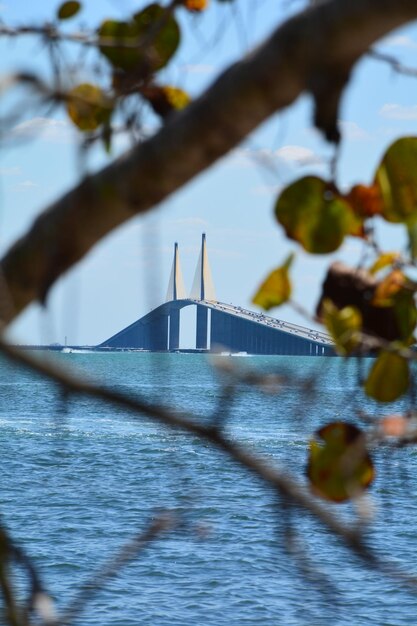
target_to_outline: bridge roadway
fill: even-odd
[[[309,340],[313,340],[318,343],[324,346],[334,346],[334,342],[328,334],[295,324],[277,319],[262,313],[253,312],[242,307],[215,301],[203,301],[193,300],[189,302],[196,304],[204,304],[207,308],[228,313],[250,321],[265,325],[270,328],[274,328]]]
[[[246,352],[250,354],[269,354],[325,356],[334,355],[333,342],[328,334],[287,322],[237,306],[212,300],[179,299],[164,303],[135,322],[103,342],[98,348],[127,349],[139,349],[155,351],[177,351],[180,345],[180,310],[189,306],[195,306],[197,310],[196,323],[196,350],[216,349],[229,350],[233,352]]]

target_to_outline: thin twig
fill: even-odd
[[[383,53],[375,49],[371,49],[367,55],[376,60],[384,62],[390,65],[394,71],[400,74],[412,77],[417,77],[417,68],[413,68],[408,66],[403,65],[399,60],[389,54]]]
[[[123,566],[137,557],[148,545],[154,541],[164,533],[174,527],[174,519],[172,515],[166,513],[160,515],[152,521],[148,528],[144,531],[139,533],[127,542],[116,555],[113,556],[89,581],[82,585],[77,594],[63,614],[56,623],[56,626],[67,626],[74,621],[75,618],[79,616],[87,604],[104,586],[108,581],[118,575]]]
[[[250,452],[239,444],[229,439],[226,435],[210,425],[206,426],[200,422],[198,416],[171,410],[164,406],[147,402],[137,396],[133,397],[86,381],[68,373],[56,364],[52,365],[30,355],[21,349],[12,346],[0,337],[0,351],[14,361],[48,378],[73,393],[93,397],[99,400],[121,407],[130,412],[144,416],[166,427],[180,429],[193,436],[197,436],[213,445],[275,490],[285,495],[298,506],[308,511],[322,522],[328,529],[356,551],[365,554],[367,550],[357,533],[339,521],[339,519],[306,493],[305,489],[296,481],[277,468],[270,465],[268,461]]]

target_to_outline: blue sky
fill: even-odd
[[[163,301],[168,283],[174,241],[178,241],[186,286],[191,287],[202,232],[206,232],[210,262],[219,300],[249,307],[254,291],[267,272],[281,263],[290,250],[297,253],[293,268],[294,298],[312,313],[319,293],[323,273],[333,257],[355,264],[361,252],[361,242],[350,238],[335,255],[315,256],[304,254],[298,245],[287,240],[273,218],[274,199],[281,188],[297,177],[310,173],[328,174],[328,160],[333,151],[311,126],[311,100],[304,95],[292,107],[269,120],[240,147],[161,205],[155,212],[134,220],[105,239],[52,290],[46,311],[32,305],[12,327],[13,338],[20,343],[61,342],[93,344],[104,340]],[[3,93],[0,111],[2,117],[13,108],[22,112],[22,117],[2,130],[8,139],[0,147],[0,246],[3,253],[18,235],[23,234],[39,211],[76,183],[83,169],[79,157],[77,132],[59,109],[50,118],[32,106],[27,93]],[[415,79],[399,76],[384,64],[367,58],[358,65],[343,99],[340,116],[343,139],[338,167],[338,182],[343,188],[360,181],[368,183],[383,152],[396,137],[416,133],[417,112]],[[212,0],[210,9],[202,16],[190,16],[182,12],[183,40],[179,53],[160,79],[188,90],[194,96],[198,95],[222,69],[265,37],[287,14],[288,2],[273,0],[238,0],[233,4],[221,5]],[[2,76],[17,70],[32,70],[48,77],[48,66],[42,46],[34,38],[1,42],[0,69]],[[9,25],[40,23],[54,15],[58,3],[47,1],[30,5],[24,0],[0,4],[2,20]],[[80,16],[66,25],[67,29],[76,28],[79,22],[96,26],[105,17],[121,18],[145,5],[144,1],[117,1],[88,2]],[[391,34],[378,47],[407,64],[416,66],[417,28],[413,26]],[[379,226],[384,247],[388,249],[402,242],[401,228]],[[94,171],[109,159],[99,148],[93,150],[88,160],[88,169]],[[282,307],[273,312],[278,317],[300,323],[306,323],[292,308]],[[77,70],[67,81],[94,80],[87,65],[77,64]],[[114,156],[128,147],[128,137],[118,139]],[[149,114],[144,121],[149,128],[157,122]],[[69,60],[77,61],[73,47],[67,50]],[[303,6],[294,2],[292,9]]]

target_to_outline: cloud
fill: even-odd
[[[211,74],[215,71],[215,67],[210,64],[185,64],[180,66],[181,71],[191,74]]]
[[[395,35],[397,36],[388,37],[382,40],[379,44],[388,47],[400,47],[412,49],[417,49],[417,44],[411,37],[404,35]]]
[[[17,166],[13,167],[0,167],[0,176],[18,176],[22,174],[21,168]]]
[[[244,168],[247,167],[256,167],[260,165],[270,165],[273,158],[273,154],[271,150],[267,149],[238,148],[231,151],[227,158],[233,165]]]
[[[259,185],[253,188],[249,191],[254,195],[259,196],[274,196],[278,194],[281,190],[282,189],[282,185]]]
[[[356,122],[343,120],[339,120],[339,124],[344,139],[355,141],[361,141],[370,139],[370,134],[360,127]]]
[[[323,158],[311,150],[302,146],[294,145],[287,145],[276,150],[272,150],[267,148],[238,148],[230,153],[229,158],[234,165],[241,167],[255,167],[261,165],[268,167],[275,166],[277,162],[283,162],[287,164],[303,166],[323,164]]]
[[[72,126],[68,121],[40,117],[36,117],[22,122],[14,127],[6,136],[8,140],[31,139],[40,137],[45,140],[55,142],[65,142],[73,140],[75,136],[75,131]]]
[[[391,103],[386,104],[380,109],[379,114],[382,117],[386,119],[392,119],[408,121],[413,120],[417,120],[417,105],[404,106],[402,105]]]
[[[30,190],[34,188],[39,188],[40,186],[39,184],[29,179],[27,179],[13,186],[13,189],[21,191]]]
[[[301,146],[295,145],[287,145],[275,151],[274,155],[278,158],[287,162],[294,163],[301,165],[321,164],[324,160],[322,158],[311,150],[307,148]]]

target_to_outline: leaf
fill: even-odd
[[[99,87],[87,83],[83,83],[72,89],[68,94],[67,107],[67,111],[69,116],[75,125],[82,131],[91,131],[95,130],[104,123],[108,122],[111,115],[112,108],[112,104]]]
[[[409,368],[407,360],[398,354],[391,352],[381,351],[373,365],[365,383],[365,391],[367,395],[381,402],[391,402],[396,400],[407,391],[409,384]]]
[[[188,94],[184,90],[169,86],[161,86],[154,84],[148,84],[143,87],[140,90],[141,95],[146,98],[156,113],[163,118],[165,118],[171,113],[176,110],[180,110],[184,108],[189,104],[191,100]]]
[[[398,269],[394,269],[382,280],[377,285],[371,302],[373,306],[384,307],[394,306],[395,301],[395,297],[405,285],[406,279],[402,271]]]
[[[106,20],[101,25],[98,31],[99,39],[99,48],[102,54],[110,61],[113,66],[126,70],[130,70],[138,66],[142,58],[142,55],[135,46],[139,40],[138,26],[133,22],[127,22],[112,20]]]
[[[386,268],[388,266],[392,265],[400,259],[400,254],[397,252],[388,252],[380,255],[368,271],[372,274],[376,274],[382,269]]]
[[[57,12],[57,19],[63,20],[68,19],[73,17],[80,11],[81,7],[81,3],[75,0],[70,0],[63,3],[59,8]]]
[[[388,289],[392,277],[385,283],[383,287],[378,286],[385,281],[377,281],[375,277],[365,270],[346,266],[339,262],[335,262],[330,267],[323,283],[321,296],[316,311],[319,318],[323,316],[323,303],[327,297],[340,309],[349,306],[354,306],[359,310],[362,316],[362,328],[364,332],[391,341],[400,340],[408,342],[416,322],[416,307],[412,296],[417,286],[406,277],[404,284],[400,289],[397,280],[392,280],[391,289]],[[376,301],[379,305],[373,304],[373,297],[379,287],[379,292]]]
[[[162,7],[157,3],[154,3],[134,15],[134,21],[138,25],[140,37],[150,34],[151,30],[155,31],[154,37],[151,37],[152,44],[147,51],[147,57],[154,72],[165,66],[174,54],[178,47],[180,42],[180,30],[175,17],[167,12],[166,8]]]
[[[157,3],[153,3],[133,16],[132,20],[128,22],[109,20],[104,21],[98,30],[100,51],[110,61],[112,65],[126,71],[137,71],[145,76],[158,70],[165,66],[174,54],[180,42],[180,30],[175,17]]]
[[[382,280],[377,285],[370,305],[381,308],[392,308],[395,319],[395,324],[397,328],[397,339],[401,340],[406,343],[409,343],[417,321],[417,310],[414,296],[414,292],[416,288],[415,284],[404,275],[402,271],[398,269],[394,269]]]
[[[169,86],[163,86],[162,89],[165,95],[168,102],[169,102],[173,109],[177,110],[181,110],[187,106],[191,102],[191,98],[186,92],[181,89]]]
[[[398,222],[413,223],[417,218],[417,137],[404,137],[394,142],[387,150],[376,172],[375,181],[380,190],[382,198],[382,215],[388,222]]]
[[[284,228],[288,237],[297,241],[309,252],[320,254],[332,252],[340,246],[345,236],[350,230],[354,219],[348,203],[344,200],[332,189],[328,183],[317,177],[309,176],[301,179],[287,187],[280,195],[275,206],[275,213],[279,222]]]
[[[417,259],[417,221],[407,224],[408,242],[408,248],[410,256],[413,261]]]
[[[350,306],[345,307],[339,310],[330,299],[325,299],[322,304],[322,313],[324,323],[335,343],[338,352],[343,355],[351,354],[359,345],[360,341],[359,332],[362,326],[362,316],[360,312],[356,307]]]
[[[401,437],[407,434],[408,430],[409,430],[410,420],[402,415],[389,415],[380,419],[379,424],[380,430],[384,436],[391,437]]]
[[[355,214],[363,219],[366,219],[382,213],[382,200],[380,190],[378,185],[374,184],[371,186],[359,185],[355,185],[345,197]]]
[[[184,0],[184,5],[187,10],[191,12],[200,12],[204,11],[207,7],[209,3],[209,0]]]
[[[415,342],[412,336],[417,322],[417,310],[413,292],[403,290],[395,297],[394,306],[394,311],[399,334],[398,339],[402,340],[405,344],[410,344]]]
[[[288,300],[291,294],[291,285],[288,274],[288,271],[293,261],[294,255],[290,253],[283,265],[271,272],[264,282],[261,285],[259,289],[253,298],[252,302],[265,310],[268,310],[274,307],[279,306]]]
[[[316,493],[323,498],[336,502],[343,502],[356,496],[371,484],[374,478],[374,470],[372,462],[365,445],[365,437],[361,430],[352,424],[341,422],[332,422],[317,431],[315,436],[322,440],[324,444],[315,440],[310,441],[310,453],[307,468],[307,475]]]

